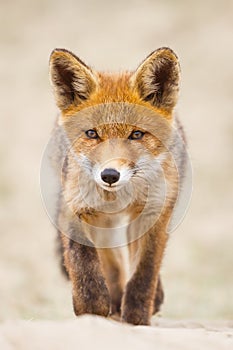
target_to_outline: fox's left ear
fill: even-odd
[[[180,75],[180,68],[178,59],[175,53],[170,48],[161,48],[151,53],[144,61],[143,61],[131,78],[131,84],[133,89],[136,89],[140,97],[144,100],[159,108],[164,109],[170,113],[176,104],[178,96]]]

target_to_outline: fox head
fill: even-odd
[[[159,165],[164,161],[167,155],[167,150],[172,139],[173,111],[177,101],[179,86],[180,71],[178,59],[174,52],[168,48],[160,48],[149,55],[134,72],[125,72],[121,74],[109,74],[95,71],[88,66],[72,53],[63,49],[55,49],[52,53],[50,59],[50,75],[56,101],[61,112],[59,123],[64,129],[70,145],[68,154],[69,162],[66,180],[70,182],[70,191],[74,193],[77,185],[87,189],[89,193],[96,188],[107,192],[113,192],[124,188],[129,189],[132,184],[137,185],[137,196],[141,196],[144,191],[143,183],[155,182]]]

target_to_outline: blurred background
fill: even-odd
[[[0,0],[0,102],[1,106],[0,149],[0,282],[0,319],[61,319],[73,317],[70,286],[61,275],[55,253],[55,231],[44,210],[40,195],[39,175],[41,158],[52,129],[57,111],[52,94],[48,76],[48,63],[50,52],[56,47],[70,49],[87,63],[99,70],[113,70],[134,69],[153,50],[162,46],[169,46],[179,55],[182,71],[182,82],[178,112],[186,130],[194,174],[193,195],[189,210],[183,222],[171,236],[163,266],[163,276],[166,298],[162,313],[164,317],[200,319],[231,319],[233,315],[233,249],[233,98],[233,48],[232,44],[233,24],[233,2],[229,0],[186,1],[182,0],[145,1],[67,0]]]

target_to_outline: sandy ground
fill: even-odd
[[[61,344],[57,339],[51,340],[58,350],[73,331],[77,330],[71,343],[84,341],[83,329],[88,329],[89,334],[97,334],[102,325],[109,335],[105,344],[110,343],[110,333],[113,340],[112,347],[119,343],[118,335],[122,334],[124,341],[139,347],[146,339],[149,348],[155,346],[157,341],[172,343],[173,339],[183,344],[187,341],[198,349],[198,337],[205,334],[203,342],[210,342],[212,349],[222,349],[231,340],[225,332],[211,332],[200,329],[190,332],[182,329],[146,328],[126,328],[104,321],[85,318],[75,321],[63,321],[73,317],[69,284],[61,276],[54,251],[55,232],[42,206],[39,181],[40,161],[57,113],[48,79],[48,61],[50,53],[55,47],[64,47],[71,50],[97,69],[112,70],[135,69],[140,61],[154,49],[167,45],[174,49],[180,58],[182,70],[182,84],[179,104],[177,108],[186,130],[194,173],[193,194],[191,205],[184,221],[171,237],[164,261],[162,274],[165,287],[166,301],[162,311],[163,317],[171,319],[231,320],[233,315],[233,284],[232,268],[233,220],[232,209],[233,187],[232,183],[233,173],[233,73],[232,69],[233,55],[232,39],[233,27],[233,2],[225,0],[167,1],[100,1],[20,0],[16,2],[0,0],[0,7],[0,102],[1,106],[0,151],[0,216],[1,224],[0,247],[0,298],[1,302],[0,320],[32,320],[36,322],[1,324],[1,340],[10,348],[27,349],[30,331],[34,334],[40,349],[47,332],[60,336]],[[44,323],[40,320],[61,320],[56,324]],[[59,333],[64,324],[66,331]],[[217,347],[218,341],[223,345]]]
[[[49,321],[39,322],[22,321],[16,322],[9,322],[0,327],[0,348],[6,350],[28,350],[32,348],[36,350],[48,349],[52,350],[75,349],[117,349],[121,348],[139,350],[143,349],[152,350],[156,349],[163,350],[198,350],[203,349],[220,350],[228,350],[232,349],[233,343],[233,331],[230,323],[192,323],[187,321],[182,323],[168,322],[170,321],[157,322],[156,327],[135,326],[122,325],[112,321],[93,316],[83,316],[74,321],[53,322]]]

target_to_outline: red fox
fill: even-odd
[[[149,325],[152,315],[158,311],[163,301],[163,291],[160,275],[160,269],[168,237],[168,227],[177,198],[180,184],[183,178],[186,160],[184,149],[180,145],[179,138],[184,141],[183,129],[174,112],[178,97],[180,74],[179,62],[175,53],[170,48],[160,48],[149,55],[139,66],[136,71],[113,74],[94,71],[71,52],[64,49],[55,49],[50,56],[50,76],[57,105],[60,110],[54,140],[55,144],[54,161],[60,163],[61,187],[57,204],[56,224],[58,228],[64,267],[72,284],[73,305],[76,316],[87,313],[105,316],[119,316],[121,321],[137,325]]]

